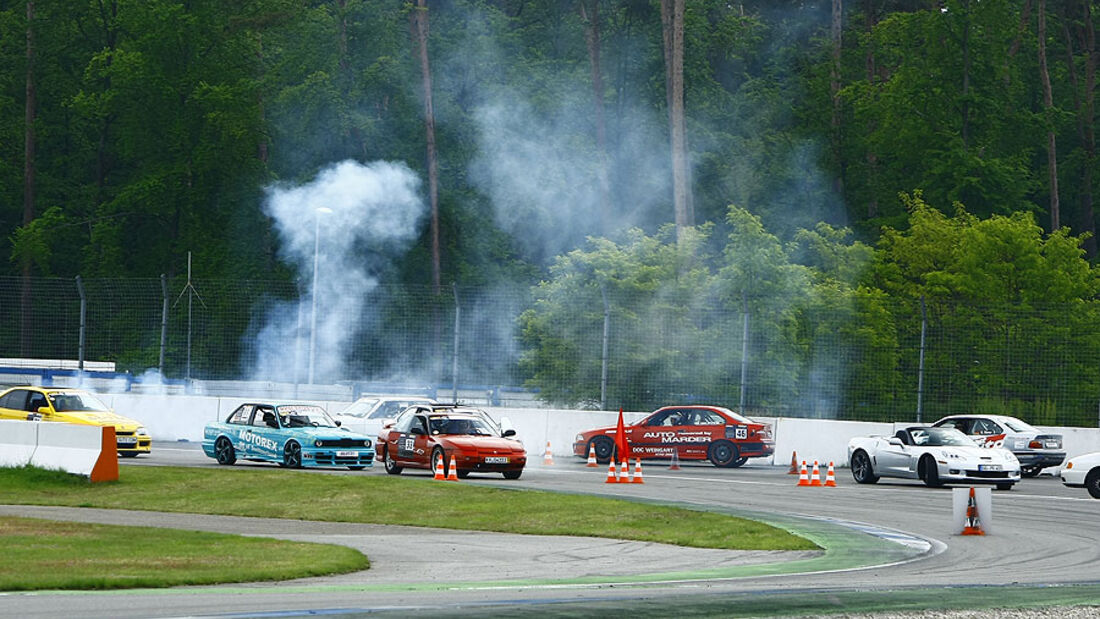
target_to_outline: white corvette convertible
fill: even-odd
[[[855,482],[863,484],[876,483],[881,476],[922,480],[927,486],[936,487],[946,484],[995,484],[998,490],[1008,490],[1021,479],[1021,464],[1010,451],[1001,447],[983,448],[958,430],[950,428],[915,426],[898,431],[893,437],[881,436],[857,437],[850,439],[848,446],[849,462]]]

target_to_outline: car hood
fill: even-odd
[[[326,427],[298,427],[296,428],[286,428],[289,432],[314,438],[333,439],[369,439],[373,441],[374,439],[364,434],[343,429]]]
[[[966,461],[981,462],[989,462],[1007,464],[1016,464],[1017,462],[1014,456],[1008,451],[1002,448],[987,448],[975,446],[943,446],[939,447],[927,447],[926,450],[934,455],[938,456],[945,452],[959,456]]]
[[[140,422],[109,411],[84,411],[80,412],[73,411],[57,413],[53,416],[53,420],[70,423],[78,424],[104,426],[111,426],[121,430],[132,431],[142,426]]]
[[[521,452],[525,452],[523,445],[517,441],[512,440],[499,437],[483,436],[447,436],[443,440],[457,448],[465,450],[491,450]]]

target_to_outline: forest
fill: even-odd
[[[551,404],[640,410],[681,400],[716,401],[754,413],[874,419],[996,408],[1041,423],[1096,425],[1100,401],[1100,315],[1094,192],[1097,186],[1095,0],[553,0],[72,0],[0,0],[0,222],[7,260],[0,262],[0,357],[76,358],[74,278],[116,296],[99,304],[86,354],[138,373],[156,366],[162,287],[173,291],[166,376],[332,382],[384,378],[524,387]],[[178,293],[221,290],[201,301],[194,352]],[[152,290],[145,297],[118,298],[121,289]]]

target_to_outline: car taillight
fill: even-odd
[[[1043,446],[1041,441],[1035,440],[1033,440],[1029,442],[1028,447],[1032,449],[1041,449]]]
[[[1072,461],[1068,463],[1067,463],[1065,468],[1067,469],[1071,469],[1073,468],[1073,464]]]

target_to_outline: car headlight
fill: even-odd
[[[363,441],[363,446],[368,448],[372,446],[372,444],[371,440],[368,439]]]
[[[143,427],[140,427],[135,431],[135,435],[140,436],[149,436],[147,429]]]
[[[584,440],[582,434],[578,434],[575,438],[575,442],[580,442]]]
[[[1014,453],[1010,452],[1012,451],[1007,451],[1005,455],[1005,460],[1011,463],[1019,462],[1018,461],[1018,460]]]
[[[941,452],[944,457],[950,459],[961,459],[962,457],[960,454],[944,450]]]

